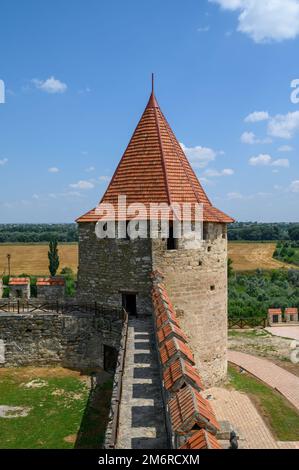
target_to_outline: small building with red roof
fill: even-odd
[[[46,277],[42,278],[38,278],[36,283],[37,291],[37,296],[39,300],[45,300],[49,301],[62,300],[65,295],[65,279],[62,277]]]
[[[9,297],[12,299],[21,299],[28,300],[30,297],[30,278],[28,277],[11,277],[9,280]]]
[[[283,320],[282,315],[283,315],[282,310],[281,308],[269,308],[268,311],[268,321],[270,326],[276,325],[282,323]]]
[[[298,322],[298,308],[286,308],[285,311],[285,319],[287,323],[294,323]]]

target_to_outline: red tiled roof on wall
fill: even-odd
[[[163,366],[167,366],[179,357],[181,357],[189,361],[193,365],[195,364],[193,355],[191,350],[188,345],[179,340],[175,338],[172,338],[164,343],[159,349],[160,358]]]
[[[150,203],[165,203],[169,205],[173,203],[181,204],[188,203],[194,204],[203,203],[203,220],[211,222],[230,223],[233,219],[217,209],[213,207],[197,178],[183,150],[166,120],[153,93],[152,93],[143,114],[107,189],[101,201],[103,203],[109,203],[113,205],[116,211],[116,220],[123,219],[122,215],[117,213],[118,196],[127,195],[127,206],[135,202],[143,203],[149,212]],[[94,209],[77,219],[77,223],[96,222],[100,218]]]
[[[211,449],[213,450],[218,449],[222,449],[219,443],[215,437],[215,436],[208,432],[203,429],[194,432],[191,436],[180,449],[193,450],[198,450]]]
[[[169,321],[157,331],[157,336],[159,345],[171,338],[175,337],[179,339],[181,341],[187,343],[188,341],[187,337],[182,330],[182,329]]]
[[[217,421],[214,413],[208,401],[202,397],[200,393],[190,386],[186,386],[175,394],[169,401],[169,408],[172,425],[175,432],[179,434],[185,434],[197,428],[196,426],[206,429],[214,434],[220,429],[219,423]]]
[[[174,363],[164,370],[163,375],[164,385],[166,390],[174,392],[180,389],[184,385],[189,384],[193,386],[199,391],[203,390],[204,388],[202,381],[195,367],[186,361],[179,357]]]

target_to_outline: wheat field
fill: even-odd
[[[48,244],[0,244],[0,274],[8,274],[8,265],[7,254],[11,254],[11,274],[14,275],[26,274],[31,275],[49,275],[48,264]],[[60,263],[59,271],[64,267],[68,266],[72,268],[74,272],[77,272],[78,260],[78,244],[62,244],[58,246],[59,251]]]
[[[236,271],[250,271],[258,269],[258,268],[268,270],[286,268],[293,268],[295,267],[274,259],[273,254],[276,247],[276,243],[263,243],[229,242],[228,247],[228,256],[233,260],[233,269]]]
[[[48,259],[47,255],[48,249],[48,244],[0,244],[0,274],[8,274],[7,254],[11,254],[11,275],[19,275],[25,273],[31,275],[48,275]],[[285,267],[290,268],[293,267],[272,258],[275,248],[275,243],[263,243],[229,242],[228,256],[233,260],[233,267],[235,271],[251,271],[259,268],[264,269],[277,269]],[[70,267],[77,273],[78,259],[78,244],[59,244],[60,267],[59,270],[66,266]]]

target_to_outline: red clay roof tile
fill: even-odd
[[[181,358],[177,358],[168,368],[164,370],[163,374],[164,386],[167,391],[175,392],[184,386],[188,384],[200,391],[204,389],[204,387],[201,379],[196,368],[186,361]]]
[[[24,278],[10,278],[9,283],[9,285],[26,285],[30,284],[30,278],[26,278],[28,277]]]
[[[294,315],[298,314],[298,308],[286,308],[285,310],[285,314]]]
[[[280,308],[272,308],[268,309],[268,314],[271,315],[281,315],[282,313],[282,309]]]
[[[188,203],[194,204],[203,203],[203,221],[230,223],[233,219],[217,209],[213,207],[197,178],[180,145],[165,118],[153,94],[152,94],[144,112],[118,166],[101,202],[113,204],[116,211],[116,220],[124,219],[117,209],[119,195],[127,195],[127,206],[135,202],[144,203],[149,214],[150,203],[165,203],[169,205],[173,203],[181,204]],[[77,222],[97,222],[100,217],[94,209],[77,219]]]
[[[209,432],[203,429],[194,432],[185,443],[185,444],[180,447],[180,449],[192,450],[196,450],[211,449],[211,450],[218,449],[222,449],[222,448],[219,443],[215,436]]]
[[[36,284],[38,286],[64,286],[65,284],[65,280],[62,278],[52,278],[48,277],[50,278],[38,278]]]
[[[163,366],[167,367],[169,365],[177,359],[177,358],[181,357],[186,360],[187,360],[193,365],[195,365],[194,358],[191,350],[188,345],[179,340],[175,338],[172,338],[164,343],[159,349],[160,358]]]
[[[185,434],[199,427],[206,429],[214,434],[220,429],[219,423],[218,423],[214,413],[208,401],[201,396],[202,395],[189,385],[179,391],[170,399],[168,403],[170,415],[173,431],[179,434]]]
[[[175,337],[183,342],[187,343],[188,341],[187,337],[184,333],[181,328],[177,326],[168,320],[168,322],[157,331],[157,336],[159,345],[168,340],[171,338]]]

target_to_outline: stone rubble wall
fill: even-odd
[[[36,313],[32,314],[0,314],[0,338],[4,360],[0,361],[0,367],[41,366],[56,364],[79,370],[89,368],[104,368],[104,344],[118,349],[122,326],[122,321],[111,322],[105,318],[94,314],[77,314]]]
[[[107,305],[118,307],[122,305],[122,292],[137,293],[137,311],[141,314],[151,315],[152,310],[151,297],[151,283],[150,274],[152,270],[151,239],[130,240],[122,239],[97,239],[95,232],[95,223],[84,223],[79,225],[79,255],[78,286],[77,297],[84,302],[90,298]]]

